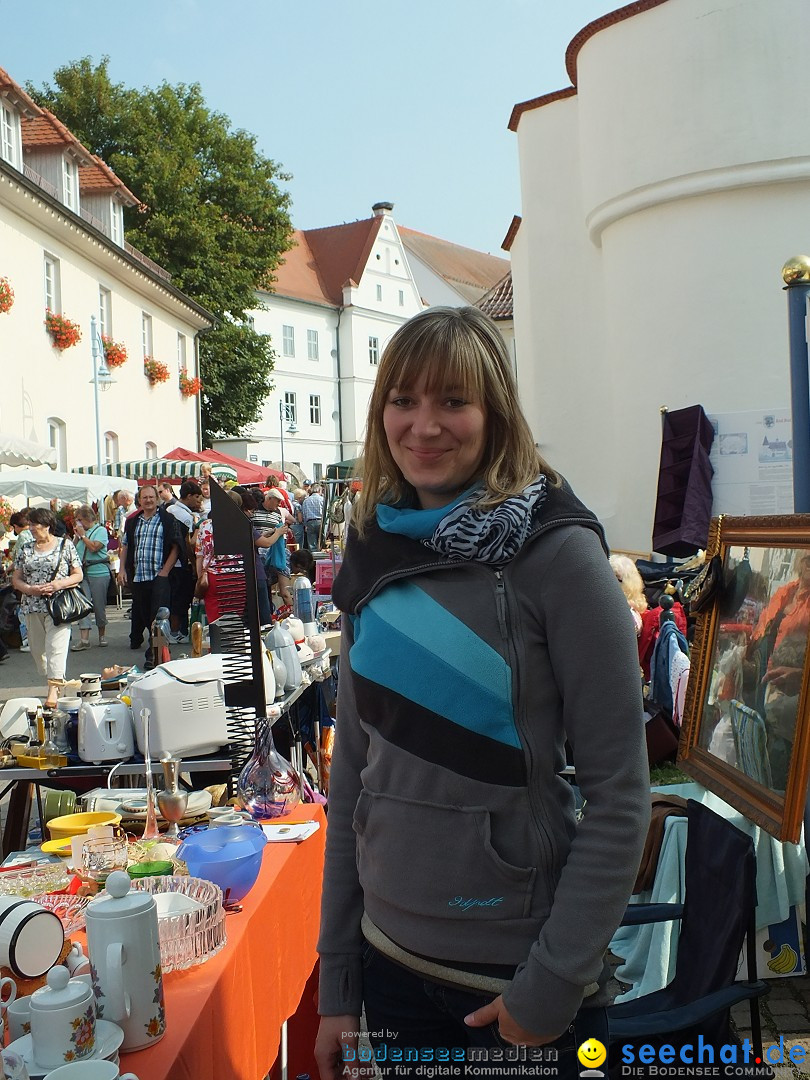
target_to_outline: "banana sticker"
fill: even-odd
[[[767,962],[767,967],[776,974],[783,975],[793,972],[797,967],[799,958],[795,950],[789,944],[783,944],[778,953]]]

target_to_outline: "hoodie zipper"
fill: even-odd
[[[495,583],[496,610],[502,637],[505,643],[507,657],[512,675],[513,697],[513,707],[515,718],[515,724],[522,736],[522,743],[527,761],[527,788],[530,811],[544,856],[544,871],[549,903],[553,894],[552,866],[555,858],[555,847],[544,819],[542,800],[537,797],[535,787],[531,782],[535,767],[534,757],[525,724],[522,721],[521,700],[521,668],[514,643],[514,635],[509,635],[509,612],[503,570],[495,570]]]

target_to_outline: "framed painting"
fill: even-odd
[[[722,571],[710,603],[698,617],[678,755],[679,767],[779,840],[798,842],[804,813],[810,764],[810,716],[808,645],[810,638],[810,514],[779,517],[718,517],[711,522],[706,558],[720,557]]]

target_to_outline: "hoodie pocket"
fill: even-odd
[[[523,919],[529,915],[537,869],[515,866],[502,859],[492,845],[489,811],[484,807],[457,807],[424,803],[364,790],[359,798],[354,817],[359,877],[364,891],[390,906],[415,914],[436,918],[483,920]]]

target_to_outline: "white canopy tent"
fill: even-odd
[[[64,502],[91,502],[100,500],[115,490],[125,489],[133,492],[137,490],[137,481],[116,476],[88,475],[21,468],[11,473],[0,473],[0,495],[8,497],[22,496],[28,499],[46,499],[57,498]]]
[[[15,436],[0,433],[0,465],[17,466],[26,466],[47,465],[55,467],[57,463],[57,452],[55,448],[36,443],[32,441]]]

